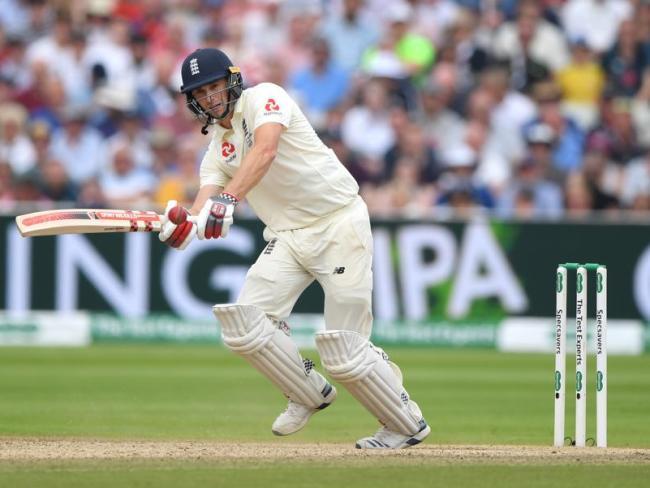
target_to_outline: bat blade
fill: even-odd
[[[163,217],[152,211],[137,211],[113,209],[66,209],[64,210],[52,210],[20,215],[16,217],[16,224],[20,233],[24,237],[46,236],[68,234],[105,233],[124,232],[160,232]]]

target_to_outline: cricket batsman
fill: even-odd
[[[212,309],[221,326],[224,345],[249,362],[288,398],[288,405],[272,425],[272,433],[281,436],[291,435],[305,426],[312,415],[333,403],[338,392],[307,358],[302,358],[284,322],[302,292],[316,279],[323,288],[325,299],[324,311],[326,331],[317,333],[315,340],[323,367],[328,376],[345,387],[383,426],[373,435],[356,441],[356,448],[400,449],[420,443],[431,432],[419,408],[404,389],[400,370],[383,351],[369,341],[373,319],[371,308],[373,244],[367,207],[358,193],[358,185],[331,150],[322,143],[296,103],[277,85],[265,82],[244,90],[240,70],[219,49],[205,48],[194,51],[182,62],[182,92],[187,96],[187,106],[204,124],[202,131],[206,135],[208,126],[214,126],[212,138],[200,168],[200,188],[191,209],[184,209],[171,200],[165,210],[166,221],[158,238],[169,246],[183,250],[195,236],[199,239],[226,238],[233,221],[233,210],[244,197],[265,225],[264,237],[268,243],[248,272],[237,303],[217,305]],[[189,214],[197,216],[194,222],[186,219]]]

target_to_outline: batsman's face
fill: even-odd
[[[228,99],[227,80],[224,78],[198,88],[192,91],[192,95],[204,110],[209,113],[219,114],[225,109]]]

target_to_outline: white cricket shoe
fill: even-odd
[[[337,392],[335,388],[328,383],[324,389],[324,395],[325,402],[317,408],[309,407],[289,400],[287,408],[277,417],[272,426],[272,433],[278,436],[284,436],[292,434],[303,428],[313,414],[328,407],[336,398]]]
[[[421,428],[416,434],[410,435],[406,435],[396,432],[390,430],[385,427],[381,427],[373,436],[360,439],[356,443],[355,447],[358,449],[395,449],[408,448],[421,442],[430,434],[431,429],[422,418],[421,422]]]

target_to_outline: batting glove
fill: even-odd
[[[167,245],[176,249],[182,250],[186,248],[196,234],[196,225],[191,221],[187,219],[189,212],[174,200],[169,200],[162,218],[163,224],[159,236],[159,240]]]
[[[209,239],[222,237],[226,237],[233,222],[233,213],[235,208],[239,201],[235,196],[227,193],[222,193],[217,197],[208,199],[199,213],[197,220],[197,235],[199,239]]]

